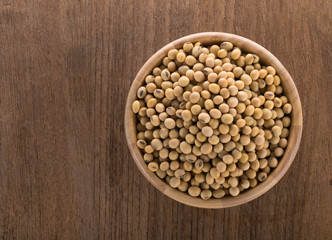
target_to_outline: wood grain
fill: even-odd
[[[331,38],[332,6],[329,0],[259,1],[193,1],[125,0],[121,1],[61,0],[57,1],[45,0],[2,0],[0,5],[0,235],[2,239],[211,239],[329,239],[332,219],[332,182],[331,165],[332,155],[331,108],[332,104],[331,83],[332,43]],[[247,37],[267,48],[284,64],[296,83],[302,103],[304,116],[303,137],[299,151],[290,169],[279,183],[267,193],[250,203],[234,208],[219,210],[204,210],[183,205],[165,196],[153,187],[138,170],[126,145],[123,122],[126,96],[135,75],[147,59],[157,50],[169,42],[185,35],[203,31],[218,31],[234,33]]]

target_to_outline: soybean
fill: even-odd
[[[253,188],[268,178],[272,169],[277,167],[288,145],[288,137],[290,133],[292,106],[284,92],[277,71],[271,66],[264,66],[256,54],[244,52],[230,42],[223,42],[219,45],[205,46],[200,43],[185,42],[181,49],[170,49],[162,61],[160,66],[155,66],[145,78],[143,84],[137,89],[136,96],[131,105],[131,110],[137,117],[137,147],[142,153],[143,159],[147,164],[147,168],[172,187],[193,197],[199,197],[205,200],[212,198],[221,198],[229,195],[235,197],[248,189]]]

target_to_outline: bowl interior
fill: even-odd
[[[289,168],[294,159],[299,146],[302,132],[302,110],[299,96],[295,85],[291,77],[286,69],[274,55],[258,44],[248,39],[234,34],[210,32],[202,33],[189,35],[174,41],[165,46],[157,52],[145,63],[136,76],[128,94],[125,112],[125,127],[127,142],[131,153],[138,167],[145,177],[159,190],[171,198],[187,205],[204,208],[222,208],[236,206],[250,201],[260,196],[269,190],[279,181]],[[143,83],[146,76],[151,72],[154,67],[159,65],[170,49],[175,48],[181,48],[185,42],[199,42],[205,45],[219,44],[224,41],[232,42],[235,46],[240,47],[243,51],[257,54],[260,58],[260,62],[264,64],[273,66],[281,79],[281,83],[285,93],[293,107],[291,118],[292,119],[288,141],[288,145],[284,154],[283,158],[279,161],[279,165],[270,173],[266,181],[260,183],[254,188],[246,191],[235,197],[225,197],[221,199],[212,199],[206,200],[192,197],[187,194],[172,188],[148,169],[140,151],[136,145],[136,117],[131,108],[131,103],[135,100],[137,90]]]

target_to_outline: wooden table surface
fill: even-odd
[[[332,5],[329,0],[259,1],[154,1],[28,0],[1,0],[0,5],[0,234],[1,239],[223,239],[331,239],[332,205],[332,176],[331,172],[332,150],[332,83],[332,40]],[[219,210],[204,210],[183,205],[168,198],[155,189],[141,174],[133,161],[126,144],[123,124],[126,95],[135,75],[146,60],[156,51],[169,42],[182,36],[203,31],[222,31],[242,35],[259,43],[276,55],[289,71],[297,85],[303,106],[304,118],[303,138],[295,161],[283,179],[271,190],[259,198],[242,206]]]

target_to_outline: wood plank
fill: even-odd
[[[2,0],[0,4],[0,210],[0,238],[6,239],[216,239],[329,239],[332,219],[331,170],[332,146],[332,134],[330,126],[332,115],[331,80],[331,38],[332,4],[326,0],[263,1],[169,1],[137,0],[109,1],[73,0],[69,1],[33,0]],[[283,179],[271,190],[259,198],[242,206],[220,210],[205,210],[185,206],[166,197],[145,180],[132,159],[126,144],[123,121],[126,96],[132,81],[140,68],[151,55],[169,42],[185,35],[203,31],[223,31],[241,35],[259,43],[275,54],[288,70],[296,83],[302,101],[304,116],[304,125],[302,142],[295,161]]]

